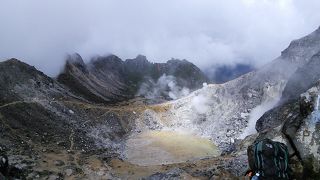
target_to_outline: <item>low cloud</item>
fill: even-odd
[[[4,60],[11,57],[16,57],[40,69],[53,76],[57,74],[64,63],[64,57],[69,53],[79,52],[87,61],[93,55],[115,54],[123,59],[132,58],[139,54],[144,54],[153,62],[163,62],[172,58],[187,59],[202,68],[215,64],[249,63],[259,66],[279,56],[281,51],[293,40],[309,33],[319,27],[320,17],[318,11],[320,4],[319,0],[249,0],[229,1],[207,0],[163,0],[159,1],[139,0],[135,1],[125,0],[116,0],[102,1],[98,0],[86,1],[71,0],[67,1],[59,0],[51,1],[31,0],[27,1],[5,0],[0,2],[0,59]]]

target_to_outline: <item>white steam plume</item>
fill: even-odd
[[[194,97],[193,98],[191,102],[192,106],[192,108],[196,110],[197,113],[202,114],[206,114],[204,113],[208,112],[209,108],[210,108],[208,102],[209,104],[208,99],[210,98],[208,98],[203,95],[199,95]]]
[[[253,134],[257,132],[255,128],[257,120],[266,112],[274,107],[279,102],[280,98],[280,96],[279,96],[274,99],[269,100],[264,102],[258,106],[253,109],[252,110],[250,113],[248,123],[248,125],[240,136],[240,139],[244,139],[247,136]]]
[[[185,96],[189,94],[190,90],[189,89],[185,87],[181,87],[177,85],[177,82],[175,77],[170,75],[163,74],[155,83],[152,79],[147,82],[143,83],[138,91],[137,96],[143,96],[149,99],[170,98],[168,99],[174,100]]]

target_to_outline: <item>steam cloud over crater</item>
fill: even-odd
[[[190,93],[190,89],[186,87],[180,87],[177,83],[176,81],[176,77],[169,75],[164,74],[155,82],[151,79],[144,83],[142,83],[137,94],[139,96],[143,96],[149,99],[158,99],[162,97],[173,100],[180,98],[189,94]]]

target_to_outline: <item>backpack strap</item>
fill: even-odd
[[[285,170],[286,174],[285,172],[286,178],[290,179],[289,178],[288,171],[288,167],[289,161],[288,163],[289,159],[288,157],[289,153],[287,147],[285,147],[285,152],[286,150],[285,155]]]
[[[259,142],[255,144],[255,152],[254,150],[255,158],[255,163],[257,171],[256,173],[258,173],[263,176],[264,174],[263,169],[262,171],[263,167],[263,160],[262,151],[263,141],[259,141]]]
[[[278,171],[278,177],[280,178],[284,178],[288,179],[289,178],[288,175],[288,151],[287,147],[284,144],[277,142],[274,143],[275,151],[275,157],[274,161]],[[282,156],[284,157],[280,158],[279,152],[281,151]]]
[[[260,161],[259,163],[260,160],[258,156],[258,143],[256,143],[254,147],[256,148],[254,148],[254,152],[255,166],[255,171],[259,169],[260,167]]]
[[[284,155],[284,160],[283,158],[284,164],[284,168],[282,174],[283,172],[283,177],[286,178],[288,178],[288,158],[289,160],[288,155],[288,150],[286,146],[284,144],[280,143],[279,144],[280,150],[282,151]]]
[[[278,153],[279,149],[278,145],[280,144],[277,143],[272,143],[272,144],[274,148],[275,153],[274,162],[277,169],[277,174],[280,179],[282,177],[281,166],[280,168],[281,164],[279,160],[279,155]]]

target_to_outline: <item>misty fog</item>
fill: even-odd
[[[309,33],[317,28],[320,18],[318,11],[320,2],[316,0],[240,0],[236,1],[200,0],[168,0],[154,1],[142,0],[132,1],[128,0],[88,1],[81,1],[73,0],[67,1],[57,0],[53,1],[33,0],[25,1],[5,0],[0,2],[0,61],[14,57],[33,65],[52,76],[56,75],[63,65],[66,54],[77,52],[88,61],[92,55],[101,55],[114,54],[123,59],[132,58],[139,54],[146,55],[149,60],[156,62],[163,62],[172,58],[187,59],[201,68],[217,64],[249,63],[257,67],[262,65],[280,55],[280,51],[284,49],[291,40]]]

